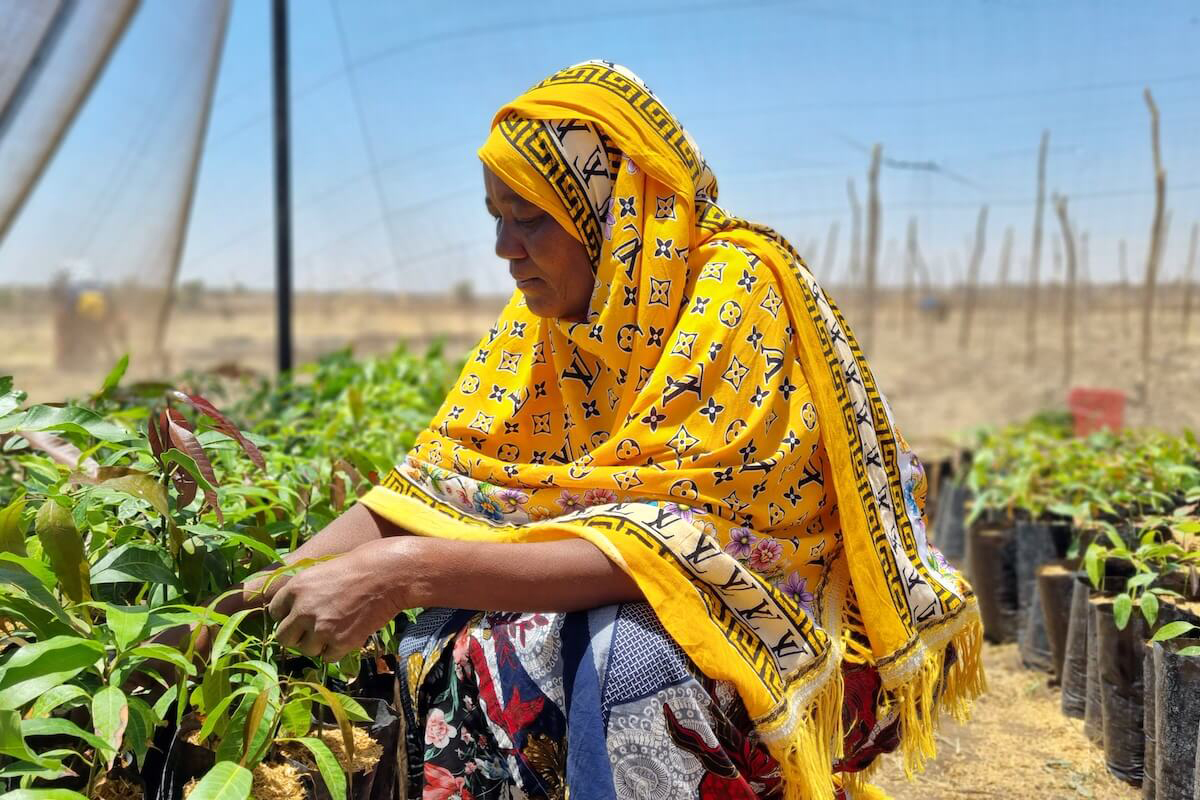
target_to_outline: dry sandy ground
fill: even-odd
[[[978,425],[1015,420],[1046,407],[1063,406],[1066,390],[1061,299],[1048,292],[1041,297],[1035,362],[1029,365],[1023,295],[984,292],[972,323],[968,346],[960,345],[962,313],[954,310],[941,321],[915,311],[906,312],[898,291],[881,297],[871,358],[877,380],[892,403],[900,426],[919,451],[931,456],[946,437]],[[1126,419],[1132,424],[1200,428],[1200,308],[1196,313],[1189,342],[1181,335],[1181,291],[1163,288],[1153,327],[1158,347],[1150,363],[1150,384],[1146,383],[1139,353],[1140,323],[1134,292],[1093,289],[1080,297],[1071,385],[1116,387],[1130,395]],[[501,303],[499,298],[480,298],[467,307],[450,298],[342,293],[301,295],[296,302],[295,329],[298,363],[349,344],[360,354],[384,352],[403,339],[419,346],[441,334],[449,336],[451,350],[462,351],[487,329]],[[182,298],[166,337],[170,370],[232,364],[267,373],[272,369],[274,325],[271,296],[263,293],[208,293],[199,299]],[[106,369],[105,363],[70,372],[51,365],[54,335],[44,299],[11,297],[0,312],[6,350],[0,353],[0,374],[13,374],[35,400],[53,400],[97,387]],[[146,377],[155,372],[147,356],[150,322],[128,310],[135,348],[131,375]],[[861,332],[866,328],[866,308],[852,292],[834,289],[852,326]]]
[[[939,756],[909,783],[897,758],[890,755],[874,782],[897,800],[976,800],[980,798],[1028,798],[1032,800],[1060,800],[1064,798],[1090,798],[1094,800],[1137,800],[1142,792],[1114,779],[1105,769],[1102,751],[1087,740],[1082,731],[1082,721],[1065,718],[1059,711],[1059,690],[1047,686],[1046,677],[1021,668],[1016,644],[998,646],[988,645],[984,656],[990,690],[976,702],[972,722],[962,726],[945,717],[938,738]]]

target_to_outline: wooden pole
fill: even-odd
[[[1089,251],[1089,234],[1086,230],[1079,234],[1078,271],[1077,281],[1078,291],[1078,313],[1080,320],[1080,326],[1085,332],[1085,342],[1086,334],[1088,313],[1092,300],[1092,284],[1090,272]]]
[[[868,193],[865,278],[865,314],[866,328],[863,349],[867,354],[871,354],[874,338],[876,307],[876,292],[881,214],[878,186],[878,181],[882,149],[880,144],[876,143],[873,147],[871,161],[868,173]]]
[[[914,215],[909,221],[907,226],[904,271],[902,295],[902,326],[907,327],[911,321],[911,314],[915,304],[915,300],[916,244],[916,229],[917,221]]]
[[[985,204],[980,210],[978,217],[975,238],[969,263],[964,296],[964,306],[960,329],[959,344],[961,350],[966,350],[968,346],[976,301],[979,273],[985,245],[985,240],[988,208]]]
[[[1118,257],[1119,285],[1119,301],[1122,318],[1122,328],[1127,330],[1129,323],[1128,313],[1129,307],[1129,285],[1127,263],[1127,252],[1125,239],[1119,240]]]
[[[827,236],[822,258],[820,280],[823,282],[830,282],[834,268],[839,230],[839,224],[836,220],[831,223]]]
[[[1014,229],[1010,226],[1006,228],[999,259],[997,284],[1001,292],[1005,291],[1008,284],[1014,239]]]
[[[1155,209],[1151,230],[1145,273],[1142,306],[1142,331],[1141,354],[1143,373],[1143,387],[1148,397],[1151,377],[1152,324],[1155,289],[1161,252],[1166,194],[1166,173],[1161,161],[1159,112],[1149,89],[1144,90],[1144,98],[1151,116],[1151,132],[1155,187]]]
[[[1044,129],[1041,139],[1038,160],[1036,206],[1033,229],[1032,246],[1030,261],[1027,305],[1027,364],[1032,365],[1036,362],[1037,336],[1036,326],[1037,318],[1039,272],[1042,243],[1042,224],[1044,208],[1046,161],[1050,132]]]
[[[1066,271],[1063,321],[1064,350],[1063,373],[1063,385],[1069,386],[1072,378],[1074,354],[1074,324],[1077,269],[1075,244],[1068,215],[1067,197],[1057,196],[1054,201],[1061,227],[1066,259]]]
[[[1183,342],[1187,342],[1189,334],[1190,318],[1195,277],[1194,273],[1196,264],[1198,240],[1200,236],[1200,222],[1192,224],[1188,254],[1184,270],[1183,287],[1182,334]]]
[[[848,282],[851,286],[857,283],[861,266],[862,213],[853,179],[848,179],[847,184],[847,193],[851,208],[852,225],[848,271]]]

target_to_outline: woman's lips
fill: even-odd
[[[526,289],[530,288],[539,282],[540,278],[532,277],[531,278],[517,279],[516,282],[517,287],[521,289]]]

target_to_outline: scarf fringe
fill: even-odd
[[[843,789],[847,800],[894,800],[883,789],[867,782],[863,773],[876,771],[875,765],[862,772],[844,775],[835,776],[835,786]]]
[[[955,662],[945,671],[946,647],[929,650],[920,669],[910,680],[890,692],[900,719],[900,751],[907,778],[912,779],[936,753],[936,733],[941,712],[946,712],[957,721],[964,722],[969,718],[973,701],[986,690],[986,677],[982,665],[983,625],[976,614],[949,641],[955,652]],[[870,766],[859,772],[841,774],[841,783],[851,800],[886,798],[886,794],[868,782],[880,769],[883,759],[877,758]]]
[[[806,708],[786,717],[788,721],[774,730],[760,730],[769,750],[780,766],[784,800],[817,800],[821,798],[833,798],[836,787],[831,766],[842,754],[842,744],[844,736],[842,717],[844,685],[840,668],[836,668],[811,700]]]
[[[973,701],[986,690],[986,679],[982,665],[983,631],[979,615],[973,615],[951,639],[948,645],[954,647],[955,659],[949,670],[945,670],[946,646],[929,650],[919,671],[913,679],[891,691],[899,714],[901,743],[900,747],[906,775],[910,779],[918,772],[923,771],[926,761],[936,756],[936,734],[942,711],[948,712],[956,721],[965,722],[969,717]]]

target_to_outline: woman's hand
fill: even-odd
[[[311,657],[335,661],[363,645],[369,636],[379,630],[410,604],[406,588],[410,570],[405,567],[405,552],[412,537],[396,537],[368,543],[335,558],[303,569],[274,591],[268,607],[270,614],[278,622],[277,639],[283,645],[294,648]]]

